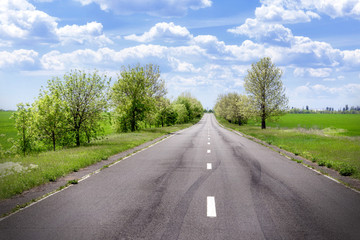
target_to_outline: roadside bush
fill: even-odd
[[[325,166],[326,162],[327,161],[321,160],[319,161],[318,162],[318,166]]]
[[[356,170],[354,167],[347,165],[343,166],[340,170],[339,173],[344,176],[350,176],[354,174]]]
[[[327,168],[332,168],[333,166],[333,162],[329,161],[327,161],[325,165],[326,165]]]

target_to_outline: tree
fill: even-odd
[[[184,104],[176,103],[172,106],[177,115],[176,119],[176,123],[179,124],[185,123],[189,122],[188,112],[185,105]]]
[[[112,100],[114,104],[117,115],[117,130],[128,131],[126,130],[134,131],[138,129],[139,123],[145,119],[147,113],[151,112],[156,106],[156,101],[166,94],[165,83],[160,77],[160,71],[157,65],[148,64],[144,67],[138,64],[134,67],[124,68],[118,76],[118,80],[114,85],[112,89]]]
[[[218,98],[215,107],[215,111],[217,115],[222,117],[229,121],[230,122],[237,123],[241,125],[248,122],[247,121],[251,116],[251,110],[249,104],[249,99],[246,95],[242,95],[234,92],[235,93],[229,93],[225,95],[222,94],[218,96]]]
[[[68,113],[67,122],[69,129],[74,135],[76,146],[80,146],[82,138],[87,138],[88,142],[92,138],[96,137],[96,133],[100,127],[98,123],[102,117],[102,113],[107,110],[108,102],[107,93],[109,88],[110,80],[105,76],[100,76],[96,70],[92,73],[88,73],[78,70],[74,70],[69,73],[65,74],[62,82],[59,78],[55,78],[48,82],[48,88],[51,93],[58,92],[62,101],[64,101],[66,105]]]
[[[180,94],[176,100],[175,99],[175,104],[183,104],[185,107],[187,111],[188,119],[187,121],[191,121],[195,118],[198,118],[202,116],[203,112],[203,107],[201,103],[189,93],[187,92]]]
[[[33,116],[32,109],[29,104],[25,104],[21,103],[17,105],[17,111],[13,113],[11,117],[15,120],[15,127],[17,130],[17,134],[20,138],[14,143],[18,146],[17,147],[24,155],[25,156],[27,152],[31,151],[34,140],[34,135]]]
[[[285,110],[287,106],[288,100],[285,94],[285,89],[283,86],[281,79],[282,75],[282,71],[273,64],[270,58],[266,57],[257,62],[258,63],[253,63],[245,78],[244,85],[246,91],[250,94],[252,105],[256,115],[260,117],[262,122],[261,128],[264,129],[266,128],[266,119],[281,114]]]
[[[169,116],[171,113],[171,109],[170,100],[162,97],[157,102],[157,112],[156,117],[157,121],[161,127],[164,127],[165,124],[169,124],[168,121]]]
[[[46,142],[50,142],[54,151],[56,150],[56,144],[64,135],[66,131],[66,122],[68,110],[65,102],[61,100],[60,95],[58,91],[51,93],[43,90],[40,95],[37,101],[33,104],[34,108],[34,123],[37,129],[38,135],[40,139]]]

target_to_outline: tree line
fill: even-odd
[[[319,110],[310,109],[308,105],[304,108],[303,109],[297,108],[292,107],[289,111],[289,113],[298,114],[360,114],[360,106],[353,106],[349,107],[349,105],[344,105],[346,106],[337,110],[332,107],[326,107],[325,109]]]
[[[244,87],[247,94],[231,93],[219,95],[214,108],[216,115],[224,118],[230,122],[240,124],[238,125],[246,124],[249,118],[256,117],[260,119],[262,129],[266,129],[266,119],[283,114],[287,108],[288,99],[285,94],[285,88],[284,88],[281,80],[282,74],[282,70],[273,64],[270,58],[266,57],[255,63],[252,64],[244,80]]]
[[[62,78],[56,77],[48,81],[46,87],[42,87],[38,96],[32,105],[21,103],[17,105],[17,111],[13,113],[12,117],[15,121],[15,127],[18,133],[18,140],[13,140],[14,150],[25,155],[30,152],[48,149],[55,150],[60,147],[80,146],[85,143],[89,143],[103,134],[102,122],[109,118],[115,131],[120,132],[136,131],[142,128],[153,126],[166,126],[191,122],[203,115],[203,108],[200,102],[189,93],[182,93],[178,98],[171,102],[166,96],[167,91],[165,85],[165,81],[161,79],[159,66],[151,64],[143,66],[139,64],[135,66],[123,67],[116,78],[115,82],[111,87],[111,78],[105,75],[100,75],[98,71],[88,72],[80,70],[72,70],[65,74]]]

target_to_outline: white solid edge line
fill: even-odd
[[[207,217],[211,217],[212,218],[216,217],[216,213],[215,198],[214,196],[208,196],[207,199]]]
[[[207,170],[211,170],[212,168],[212,163],[207,163]]]

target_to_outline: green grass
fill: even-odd
[[[10,148],[12,145],[11,143],[6,140],[10,138],[16,139],[17,137],[17,132],[14,126],[14,120],[9,118],[14,113],[11,111],[0,111],[0,143],[2,147],[2,148],[6,150]]]
[[[163,135],[183,129],[193,124],[183,124],[161,128],[153,128],[139,131],[139,132],[130,133],[112,134],[105,137],[105,139],[96,141],[88,146],[82,146],[77,148],[65,149],[53,152],[53,151],[44,152],[24,157],[16,157],[0,159],[0,164],[12,162],[18,166],[20,165],[21,172],[9,174],[5,176],[0,176],[0,199],[5,199],[21,193],[26,190],[50,181],[55,181],[60,177],[72,172],[77,171],[82,168],[108,158],[113,155],[152,140]]]
[[[295,128],[314,129],[323,130],[324,134],[330,135],[347,136],[360,136],[360,114],[287,114],[282,116],[276,121],[267,121],[267,127],[286,128],[290,129]],[[251,124],[255,125],[256,121]]]
[[[266,126],[277,124],[277,128],[268,128],[263,131],[258,123],[253,122],[248,125],[240,126],[228,123],[226,120],[218,118],[219,122],[227,127],[237,130],[246,134],[257,138],[288,151],[304,157],[317,163],[322,166],[330,167],[342,173],[347,174],[351,173],[352,177],[360,179],[360,124],[354,125],[355,119],[359,119],[360,115],[355,115],[309,114],[310,116],[304,116],[305,114],[291,114],[283,116],[277,123],[271,123]],[[341,134],[325,134],[324,131],[316,130],[315,126],[320,127],[317,129],[325,129],[330,127],[334,128],[334,132],[340,128],[347,130],[345,135],[343,131]],[[306,127],[309,130],[299,129],[298,126]],[[327,116],[330,120],[325,120]],[[347,125],[347,119],[350,119]],[[311,125],[311,119],[314,125]],[[322,125],[318,124],[323,121]]]
[[[13,111],[0,111],[0,144],[2,147],[2,149],[6,151],[12,147],[12,143],[8,142],[8,138],[17,139],[17,131],[15,128],[14,123],[15,123],[14,119],[10,119],[10,116],[15,112]],[[104,118],[102,122],[100,124],[104,131],[99,135],[103,136],[108,135],[113,133],[114,131],[110,121],[109,114],[104,114]]]

